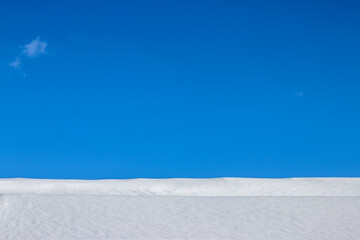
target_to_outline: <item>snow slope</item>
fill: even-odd
[[[360,178],[318,178],[296,179],[254,179],[227,178],[223,179],[160,179],[108,180],[85,181],[70,180],[0,179],[0,240],[24,239],[28,240],[71,239],[255,239],[360,239]]]

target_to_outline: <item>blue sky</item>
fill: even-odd
[[[360,1],[200,1],[196,0],[172,1],[17,1],[13,0],[0,2],[0,177],[65,178],[81,178],[86,179],[151,177],[156,178],[181,177],[360,177],[360,27]]]

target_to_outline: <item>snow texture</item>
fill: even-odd
[[[360,239],[360,178],[251,179],[239,178],[220,178],[218,179],[144,179],[122,180],[52,180],[20,179],[0,179],[0,240],[24,239],[28,240],[73,239],[248,239],[252,240],[267,239]]]

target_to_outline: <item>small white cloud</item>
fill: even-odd
[[[18,56],[15,60],[15,61],[9,63],[9,66],[14,68],[15,69],[20,69],[21,62],[19,57]]]
[[[45,42],[40,40],[40,37],[37,37],[37,38],[33,40],[28,44],[25,45],[23,50],[23,54],[27,57],[31,58],[39,56],[40,54],[44,54],[46,52],[46,48],[48,44]]]
[[[22,49],[15,61],[9,63],[9,66],[17,70],[20,70],[20,68],[24,59],[29,58],[35,58],[42,54],[46,53],[47,46],[47,42],[40,40],[40,37],[37,37],[29,43],[19,47]]]
[[[295,95],[300,98],[303,97],[304,93],[301,91],[295,91]]]

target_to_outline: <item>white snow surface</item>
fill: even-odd
[[[0,194],[16,193],[25,194],[53,194],[108,195],[149,195],[172,196],[360,196],[360,178],[299,178],[277,179],[245,178],[224,178],[202,179],[193,179],[179,178],[177,179],[138,179],[116,180],[59,180],[37,179],[0,179]]]
[[[0,179],[0,240],[23,239],[27,240],[76,239],[244,239],[248,240],[277,239],[360,239],[360,178],[309,178],[275,179],[225,178],[215,179],[142,179],[120,180],[57,180],[35,179]]]

